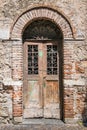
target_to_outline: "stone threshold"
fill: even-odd
[[[35,124],[40,125],[45,125],[43,124],[48,125],[62,125],[62,126],[66,124],[61,120],[57,119],[50,119],[40,118],[38,119],[23,119],[23,123],[22,124],[24,125],[29,124],[27,125],[32,124],[30,125],[34,124],[37,125]]]

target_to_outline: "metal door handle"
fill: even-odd
[[[46,87],[46,76],[44,76],[43,79],[43,87]]]
[[[43,79],[46,79],[46,76],[44,76]]]

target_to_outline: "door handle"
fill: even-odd
[[[46,87],[46,76],[44,76],[43,79],[43,87]]]
[[[44,76],[43,79],[46,79],[46,76]]]

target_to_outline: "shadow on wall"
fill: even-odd
[[[85,76],[85,80],[86,78],[85,83],[85,89],[86,87],[85,95],[84,104],[85,102],[84,106],[84,109],[82,113],[82,118],[83,124],[86,128],[87,126],[87,69],[86,67]]]

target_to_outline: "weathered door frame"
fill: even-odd
[[[40,44],[40,43],[50,43],[50,42],[54,42],[54,40],[28,40],[24,43],[24,45],[23,45],[24,47],[23,47],[23,50],[24,50],[24,56],[23,57],[27,57],[27,52],[26,52],[27,50],[26,50],[26,43],[28,45],[28,43],[32,43],[33,42],[33,43],[37,43]],[[27,65],[26,65],[27,61],[26,61],[26,58],[24,58],[24,67],[25,68],[24,71],[27,71],[26,67],[27,68]],[[60,99],[60,83],[59,83],[59,100],[62,100]],[[24,86],[25,86],[25,84],[27,85],[27,81],[26,80],[24,80]],[[57,49],[58,53],[60,53],[60,51],[61,49],[58,48],[58,50]],[[37,75],[34,77],[33,78],[37,78],[38,79],[39,78],[38,75]],[[24,77],[27,77],[26,73],[24,72]],[[60,113],[61,113],[61,106],[60,106]],[[55,41],[57,42],[58,45],[58,40]],[[52,76],[47,76],[51,78]],[[52,77],[57,78],[55,76]],[[23,92],[23,94],[27,92]],[[23,106],[24,106],[24,102],[23,102]],[[60,118],[61,118],[61,114],[60,114]],[[60,72],[57,75],[60,78],[58,75]],[[32,76],[31,76],[31,79],[32,79]],[[25,91],[27,91],[27,89]],[[25,95],[23,95],[24,97]],[[61,103],[59,103],[61,105]],[[59,81],[60,79],[58,80]],[[60,42],[59,43],[60,44]],[[60,45],[59,46],[60,47]],[[33,45],[33,44],[32,45]],[[60,67],[60,66],[59,67]],[[59,70],[58,70],[59,71]],[[56,79],[57,80],[57,79]],[[23,87],[24,88],[24,87]],[[60,101],[61,102],[61,101]]]

